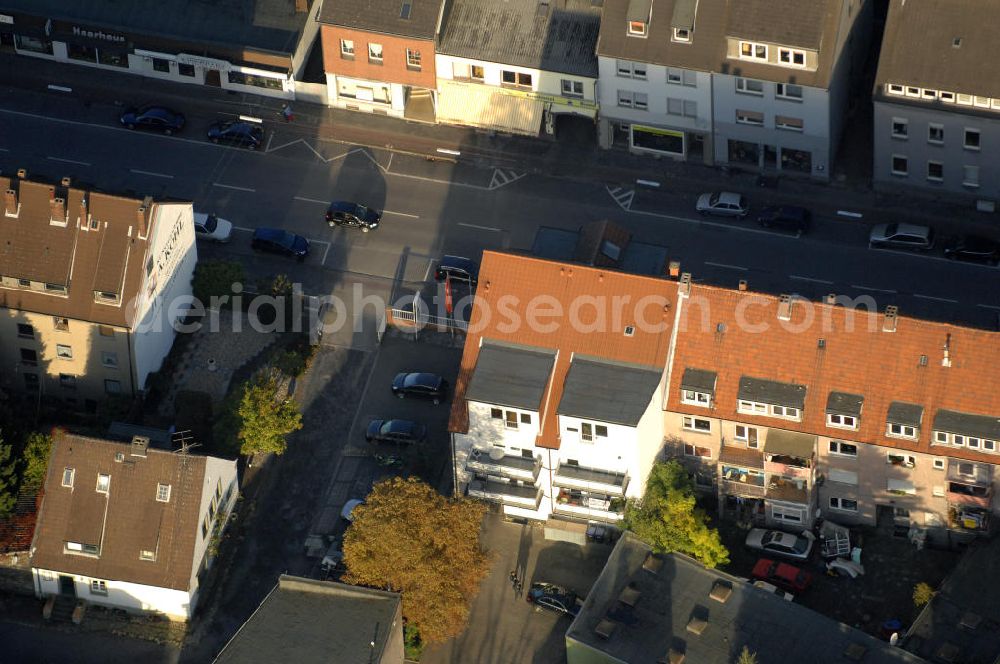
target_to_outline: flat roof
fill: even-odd
[[[484,339],[465,398],[471,401],[510,407],[537,412],[550,377],[557,352],[551,349],[538,348]]]
[[[647,408],[660,381],[662,369],[577,355],[573,358],[563,389],[563,395],[557,410],[558,414],[600,422],[619,424],[632,427],[636,426]]]

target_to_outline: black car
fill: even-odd
[[[991,265],[997,265],[1000,261],[1000,243],[991,239],[978,236],[967,235],[956,238],[949,243],[944,249],[944,254],[947,258],[971,262],[985,263]]]
[[[360,228],[364,233],[379,226],[382,213],[364,205],[345,201],[335,201],[330,204],[325,217],[330,227],[341,226],[352,226]]]
[[[264,135],[264,130],[259,124],[240,120],[238,121],[218,121],[209,126],[207,137],[214,143],[224,143],[248,148],[254,150],[262,146]]]
[[[388,420],[374,419],[369,422],[365,435],[367,442],[384,442],[400,444],[413,444],[422,442],[426,437],[427,430],[425,425],[410,421],[396,419]]]
[[[120,123],[129,129],[143,129],[161,132],[168,135],[178,132],[185,126],[185,117],[181,114],[163,106],[147,106],[139,108],[130,108],[121,114]]]
[[[525,597],[528,602],[547,609],[575,617],[580,609],[580,603],[575,593],[555,584],[544,582],[537,582],[532,584]]]
[[[435,374],[427,373],[400,373],[395,376],[392,385],[392,391],[397,397],[402,398],[409,396],[431,399],[435,405],[446,399],[448,384],[445,379]]]
[[[301,261],[309,254],[309,243],[307,239],[301,236],[278,229],[266,228],[259,228],[254,231],[252,239],[252,248],[257,251],[261,251],[294,257]]]
[[[790,206],[770,206],[765,208],[758,218],[758,223],[764,228],[776,228],[805,234],[809,229],[811,213],[805,207]]]
[[[445,255],[438,265],[435,272],[435,279],[438,281],[443,281],[447,278],[453,281],[464,281],[469,283],[471,287],[475,287],[478,279],[479,265],[471,259],[457,256]]]

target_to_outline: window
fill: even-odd
[[[990,452],[995,452],[997,443],[995,440],[985,439],[983,441],[983,450]]]
[[[45,288],[46,292],[51,293],[59,293],[66,294],[66,288],[64,285],[51,283],[45,283]]]
[[[966,442],[968,448],[973,449],[979,449],[980,445],[980,439],[975,437],[968,437]]]
[[[561,91],[563,96],[576,97],[583,97],[583,83],[580,81],[576,81],[568,79],[561,79]]]
[[[965,443],[965,436],[957,434],[955,434],[952,439],[953,445],[961,447],[964,447]]]
[[[620,77],[631,77],[632,73],[632,68],[631,63],[621,60],[617,60],[616,65],[617,75]]]
[[[687,29],[683,28],[673,28],[672,37],[672,41],[686,43],[690,43],[691,39],[691,31]]]
[[[707,419],[685,416],[682,421],[684,429],[705,433],[711,432],[711,422]]]
[[[761,414],[766,414],[767,410],[767,406],[764,404],[741,400],[738,404],[738,411],[742,413]]]
[[[843,484],[854,485],[858,485],[858,476],[857,472],[833,468],[829,469],[829,479],[831,482],[835,482]]]
[[[932,463],[935,470],[945,470],[945,458],[935,458]]]
[[[647,26],[645,21],[628,21],[628,34],[632,36],[646,37],[646,30]]]
[[[803,67],[806,65],[806,55],[804,51],[792,49],[782,48],[779,51],[779,61],[783,64],[792,66]]]
[[[955,94],[952,92],[941,91],[939,94],[939,99],[944,102],[951,103],[955,103]]]
[[[772,504],[771,509],[772,518],[779,521],[783,521],[793,523],[801,523],[803,516],[803,510],[786,508]]]
[[[68,331],[69,327],[68,320],[67,318],[54,317],[53,321],[54,327],[57,331]]]
[[[532,87],[532,78],[531,74],[506,70],[502,70],[502,84],[520,87]]]
[[[98,493],[102,493],[107,494],[109,491],[110,479],[110,475],[104,474],[98,474],[96,490]]]
[[[682,85],[689,87],[697,87],[697,74],[693,71],[685,69],[686,70],[682,70]]]
[[[21,364],[28,366],[37,366],[37,351],[32,349],[22,348],[20,350]]]
[[[470,70],[472,80],[484,80],[485,75],[483,66],[471,65]]]
[[[73,359],[73,352],[71,347],[67,345],[57,344],[56,348],[57,352],[57,357],[61,359]]]
[[[804,130],[804,122],[802,119],[783,116],[775,116],[775,128],[785,130],[796,131],[800,132]]]
[[[683,103],[683,115],[686,117],[697,117],[697,102],[685,100]]]
[[[340,44],[341,56],[346,59],[353,59],[355,55],[355,48],[353,40],[341,39]]]
[[[91,580],[90,585],[90,594],[108,596],[108,590],[106,582],[102,580]]]
[[[412,2],[408,1],[402,4],[400,12],[400,18],[405,20],[409,20],[411,15],[412,7]]]
[[[631,91],[623,90],[618,90],[618,107],[632,107],[633,103],[633,94]]]
[[[979,166],[969,165],[963,165],[963,186],[972,187],[979,187]]]
[[[915,459],[912,455],[889,452],[887,454],[887,464],[911,468],[915,467]]]
[[[908,157],[901,155],[892,155],[891,172],[894,175],[899,175],[904,176],[908,175]]]
[[[18,337],[23,338],[34,339],[34,333],[33,326],[29,324],[21,324],[17,324]]]
[[[667,68],[667,82],[671,84],[683,84],[683,74],[682,70],[671,68]]]
[[[59,382],[61,387],[69,389],[76,389],[76,377],[72,375],[60,373],[59,376]]]
[[[491,408],[491,419],[503,419],[503,410],[498,408]]]
[[[584,421],[581,425],[581,439],[585,441],[592,441],[598,437],[607,437],[607,427],[603,425],[595,425]]]
[[[30,391],[37,391],[39,388],[39,378],[38,374],[27,372],[23,374],[22,373],[25,386],[26,389]]]
[[[927,179],[933,181],[943,181],[943,163],[934,161],[927,161]]]
[[[758,126],[763,126],[764,120],[763,113],[754,111],[736,110],[736,123]]]
[[[908,138],[908,120],[903,118],[894,118],[892,120],[892,127],[891,134],[893,138],[904,139]]]
[[[945,497],[945,490],[944,486],[940,485],[934,485],[932,488],[932,495],[935,497]]]
[[[980,131],[977,129],[966,128],[964,135],[964,149],[979,151],[980,149]]]
[[[735,80],[736,88],[736,92],[742,94],[749,94],[761,96],[763,95],[763,82],[758,80],[737,77]]]
[[[920,88],[917,87],[907,86],[905,94],[912,97],[920,97]]]
[[[937,97],[937,91],[930,89],[922,89],[922,95],[925,100],[935,100]]]
[[[102,351],[101,355],[102,359],[102,365],[106,368],[118,368],[118,357],[116,352]]]
[[[153,58],[153,67],[154,71],[165,73],[170,73],[170,61],[165,59],[157,58]]]
[[[513,411],[505,411],[505,427],[508,429],[518,429],[518,420],[517,413]]]
[[[527,413],[520,413],[520,423],[530,425],[532,422],[531,414]]]
[[[406,52],[407,68],[415,70],[420,70],[422,66],[421,61],[421,53],[415,50],[407,49]]]
[[[682,397],[681,401],[686,404],[707,407],[711,406],[711,394],[691,390],[682,390]]]
[[[635,109],[640,110],[648,110],[648,95],[645,93],[641,93],[635,92],[633,98],[633,105]]]
[[[796,101],[802,101],[803,95],[803,90],[802,86],[792,84],[778,83],[775,90],[775,97],[782,99]]]
[[[830,453],[836,455],[853,457],[857,457],[858,449],[856,445],[840,441],[830,441],[829,448]]]
[[[894,479],[887,479],[887,492],[898,495],[914,495],[916,492],[915,487],[912,482]]]
[[[646,79],[647,75],[646,63],[632,63],[632,77],[639,79]]]
[[[831,427],[853,429],[857,429],[857,418],[853,416],[828,413],[827,416],[827,425]]]
[[[932,124],[928,124],[928,137],[927,139],[929,143],[939,144],[943,144],[944,140],[944,129],[943,125],[930,123]]]
[[[800,421],[801,415],[799,408],[777,405],[765,404],[743,400],[738,401],[738,412],[751,414],[768,415],[785,419]]]
[[[369,42],[368,47],[368,58],[370,63],[377,64],[383,64],[383,48],[381,44]]]
[[[158,483],[156,497],[156,501],[161,502],[169,502],[170,497],[171,493],[171,485]]]
[[[668,115],[675,115],[679,116],[683,115],[684,100],[672,98],[667,98],[667,111]]]
[[[182,63],[178,63],[178,71],[179,75],[187,77],[194,77],[196,72],[194,65]]]
[[[112,338],[115,336],[115,331],[113,327],[101,325],[99,328],[99,332],[100,336]]]
[[[155,561],[156,556],[155,551],[145,550],[140,550],[140,560]]]
[[[751,427],[743,425],[736,425],[735,430],[735,436],[736,440],[746,443],[747,447],[753,449],[757,449],[759,445],[758,440],[758,429],[755,427]]]
[[[972,96],[968,94],[958,93],[957,96],[957,103],[961,105],[972,105]]]
[[[768,45],[743,41],[739,43],[740,58],[768,61]]]
[[[831,497],[829,502],[831,509],[845,511],[858,512],[858,504],[856,500],[836,497]]]
[[[64,468],[61,485],[64,487],[73,488],[74,484],[75,472],[75,468]]]
[[[710,449],[704,447],[700,447],[690,444],[684,443],[684,454],[690,457],[709,458],[711,457],[711,453]]]
[[[105,392],[108,394],[121,394],[121,385],[120,381],[116,380],[107,379],[104,381],[105,385]]]

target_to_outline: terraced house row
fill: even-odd
[[[700,490],[718,497],[721,515],[770,526],[809,527],[819,515],[842,523],[893,524],[912,537],[957,540],[991,532],[996,528],[995,473],[1000,461],[1000,400],[989,378],[1000,371],[999,333],[907,318],[892,308],[869,310],[830,296],[819,302],[699,285],[685,275],[674,281],[486,251],[451,414],[456,485],[461,493],[498,503],[508,516],[542,520],[558,518],[611,522],[621,520],[626,499],[641,497],[648,472],[657,459],[676,458],[686,465]]]

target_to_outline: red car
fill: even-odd
[[[754,579],[764,581],[794,593],[801,593],[809,587],[813,579],[813,575],[791,564],[779,562],[768,559],[760,559],[753,568],[752,575]]]

